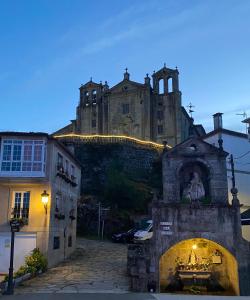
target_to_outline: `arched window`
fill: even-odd
[[[168,93],[174,92],[173,91],[173,81],[171,77],[169,78],[168,79]]]
[[[84,95],[85,95],[85,99],[88,100],[89,96],[89,92],[87,90]]]
[[[164,94],[164,81],[165,80],[161,79],[159,81],[159,94]]]
[[[96,90],[93,90],[92,93],[92,101],[93,105],[96,105],[96,102],[97,94]]]

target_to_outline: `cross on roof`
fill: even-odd
[[[190,102],[188,106],[186,107],[189,108],[189,112],[191,119],[192,117],[192,113],[194,112],[193,108],[196,106],[193,106],[191,102]]]

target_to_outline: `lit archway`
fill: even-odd
[[[193,239],[183,240],[170,248],[161,256],[159,264],[159,275],[160,291],[163,292],[192,293],[218,295],[239,295],[238,265],[234,256],[226,249],[213,241],[201,238],[195,238]]]

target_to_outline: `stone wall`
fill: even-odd
[[[71,146],[73,145],[76,156],[82,165],[82,175],[81,190],[82,194],[89,193],[96,193],[105,183],[109,169],[115,166],[120,168],[127,176],[133,180],[146,183],[151,182],[151,173],[153,168],[154,162],[159,161],[161,154],[161,149],[152,146],[142,145],[130,142],[106,141],[94,140],[74,139],[66,138],[62,140],[66,145]],[[161,170],[160,172],[159,171],[161,177]]]

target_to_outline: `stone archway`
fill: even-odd
[[[160,292],[197,293],[204,294],[227,295],[239,295],[238,265],[234,256],[226,249],[213,241],[201,238],[194,238],[181,241],[170,248],[161,256],[159,264],[159,276]]]

